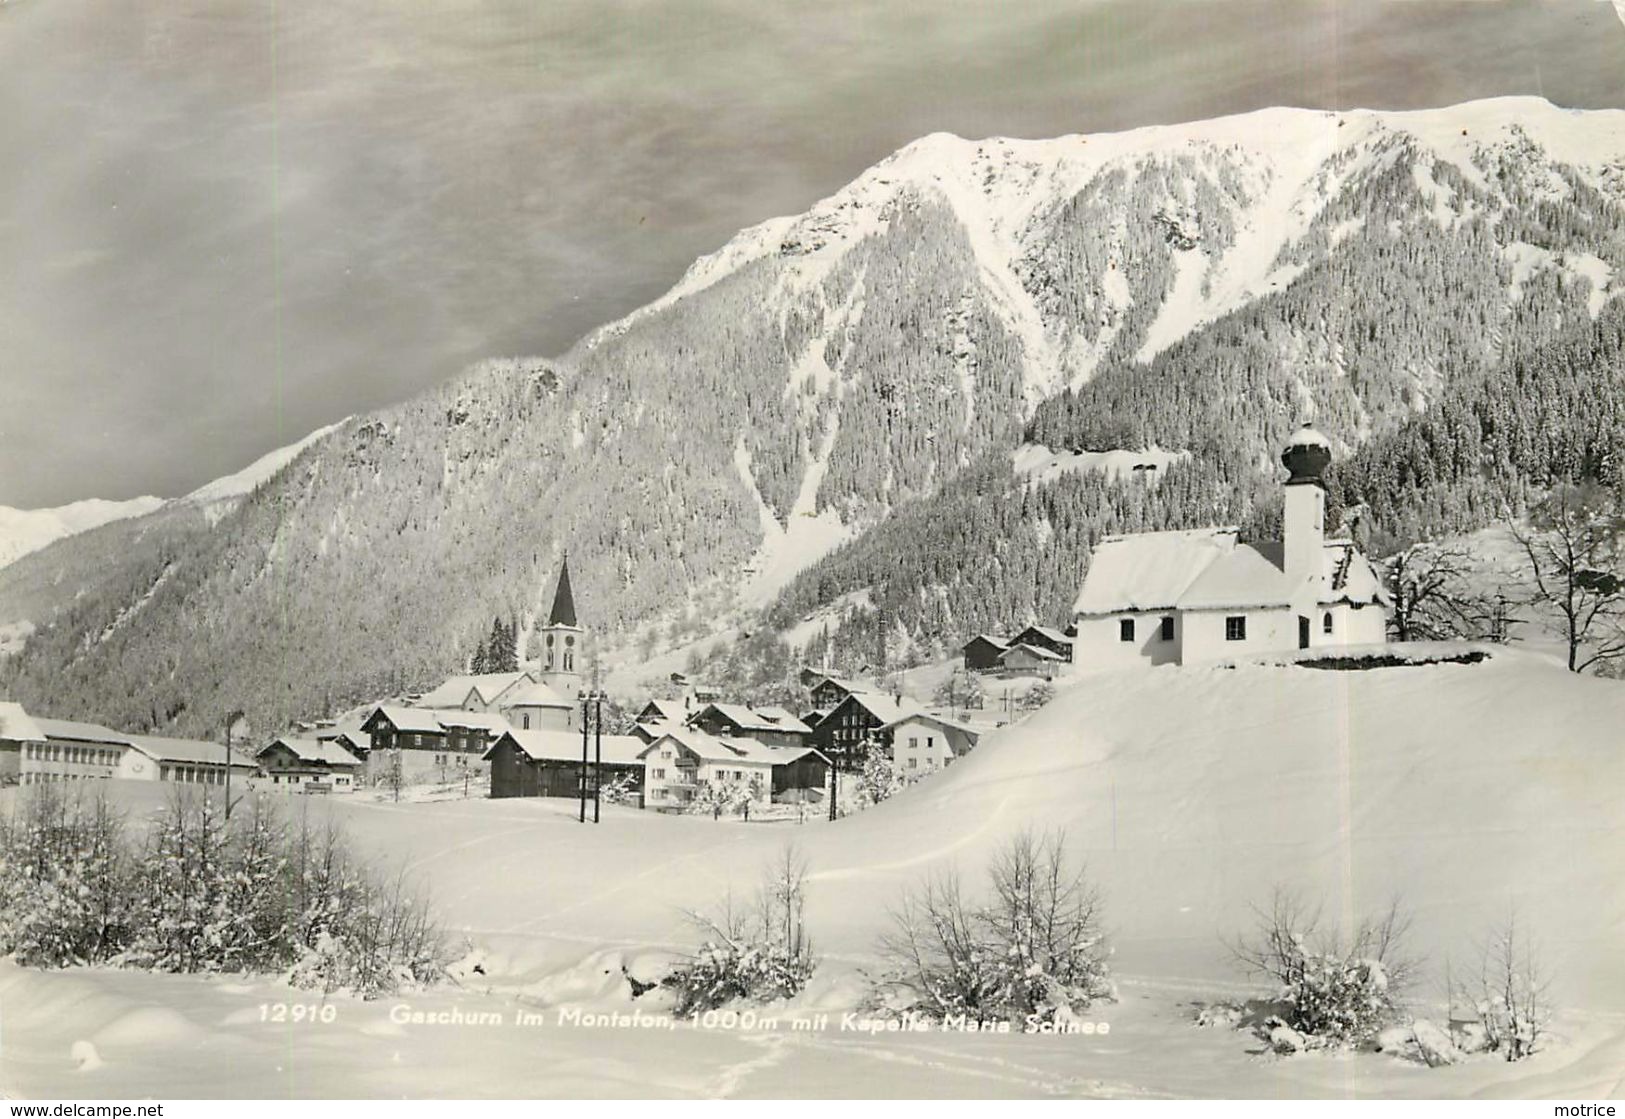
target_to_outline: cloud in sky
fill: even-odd
[[[183,492],[337,417],[403,398],[485,355],[560,352],[584,332],[660,294],[692,260],[749,223],[804,209],[894,149],[927,132],[1046,136],[1204,117],[1271,105],[1421,107],[1507,93],[1538,93],[1566,106],[1625,106],[1625,33],[1597,0],[1505,4],[1368,0],[1045,0],[1017,5],[939,0],[843,0],[818,6],[765,0],[430,0],[409,4],[336,4],[323,0],[25,0],[0,9],[0,296],[0,503],[39,506],[81,497]]]

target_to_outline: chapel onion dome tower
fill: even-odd
[[[1307,423],[1292,435],[1281,455],[1281,461],[1288,470],[1290,476],[1286,484],[1290,486],[1312,484],[1324,488],[1324,474],[1332,459],[1331,441]]]

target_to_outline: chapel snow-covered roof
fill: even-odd
[[[1279,541],[1239,544],[1235,528],[1169,532],[1110,538],[1098,546],[1073,610],[1078,615],[1101,615],[1175,609],[1231,609],[1272,607],[1290,604],[1293,595],[1284,571],[1283,546]],[[1389,602],[1387,593],[1370,562],[1346,539],[1324,541],[1321,604]]]
[[[1175,608],[1186,589],[1215,561],[1235,549],[1239,530],[1233,527],[1157,532],[1108,537],[1095,547],[1085,580],[1073,607],[1074,615],[1099,615]]]

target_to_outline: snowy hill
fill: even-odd
[[[0,505],[0,568],[27,554],[37,551],[60,539],[118,520],[145,515],[164,505],[163,499],[148,496],[122,501],[88,499],[53,508],[25,510]]]
[[[520,1067],[555,1094],[778,1095],[816,1089],[847,1094],[1330,1097],[1444,1096],[1601,1097],[1615,1091],[1625,1040],[1625,962],[1616,950],[1625,908],[1625,829],[1616,794],[1625,778],[1625,685],[1568,675],[1536,658],[1501,652],[1484,663],[1335,672],[1293,667],[1146,669],[1081,677],[1033,718],[990,737],[969,757],[879,807],[835,823],[749,824],[608,808],[600,825],[577,824],[572,801],[476,800],[406,805],[311,797],[310,813],[332,812],[382,858],[430,884],[442,917],[469,936],[481,970],[454,987],[371,1004],[340,997],[332,1028],[269,1031],[255,1005],[300,997],[273,981],[239,983],[108,970],[44,973],[0,966],[0,990],[16,1019],[0,1076],[39,1096],[67,1082],[85,1051],[105,1063],[95,1082],[76,1078],[80,1095],[165,1083],[201,1095],[403,1091],[460,1094],[523,1086],[511,1079]],[[970,890],[1000,843],[1026,828],[1061,829],[1103,888],[1122,1001],[1091,1008],[1110,1036],[1061,1038],[722,1030],[547,1030],[545,1046],[525,1030],[412,1029],[385,1017],[395,1002],[434,1011],[485,1012],[634,1009],[621,966],[696,940],[682,912],[746,896],[785,842],[796,842],[810,863],[806,923],[821,961],[801,1010],[850,1010],[899,892],[928,874],[958,870]],[[1431,1070],[1380,1053],[1262,1059],[1249,1032],[1193,1027],[1191,1002],[1267,991],[1238,974],[1221,941],[1244,930],[1277,884],[1321,902],[1334,925],[1400,899],[1415,913],[1414,943],[1436,981],[1447,961],[1470,969],[1476,942],[1514,906],[1542,948],[1559,1011],[1549,1049],[1515,1065],[1491,1056]],[[190,1050],[205,1041],[276,1059],[198,1063]],[[161,788],[119,781],[114,791],[133,808],[159,807]],[[1437,992],[1425,984],[1415,997],[1433,1015]]]

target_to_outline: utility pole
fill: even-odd
[[[582,706],[582,753],[578,789],[579,809],[578,822],[584,823],[586,818],[586,803],[588,760],[590,697],[585,691],[578,694]]]
[[[227,714],[225,728],[225,797],[224,820],[229,823],[232,808],[231,777],[233,756],[232,749],[233,733],[237,726],[245,721],[245,713],[239,708]]]
[[[595,690],[593,698],[594,706],[594,728],[595,750],[593,773],[593,823],[598,824],[600,817],[601,757],[602,719],[602,692]]]
[[[837,818],[838,780],[838,765],[832,761],[830,769],[829,821],[834,822]]]

